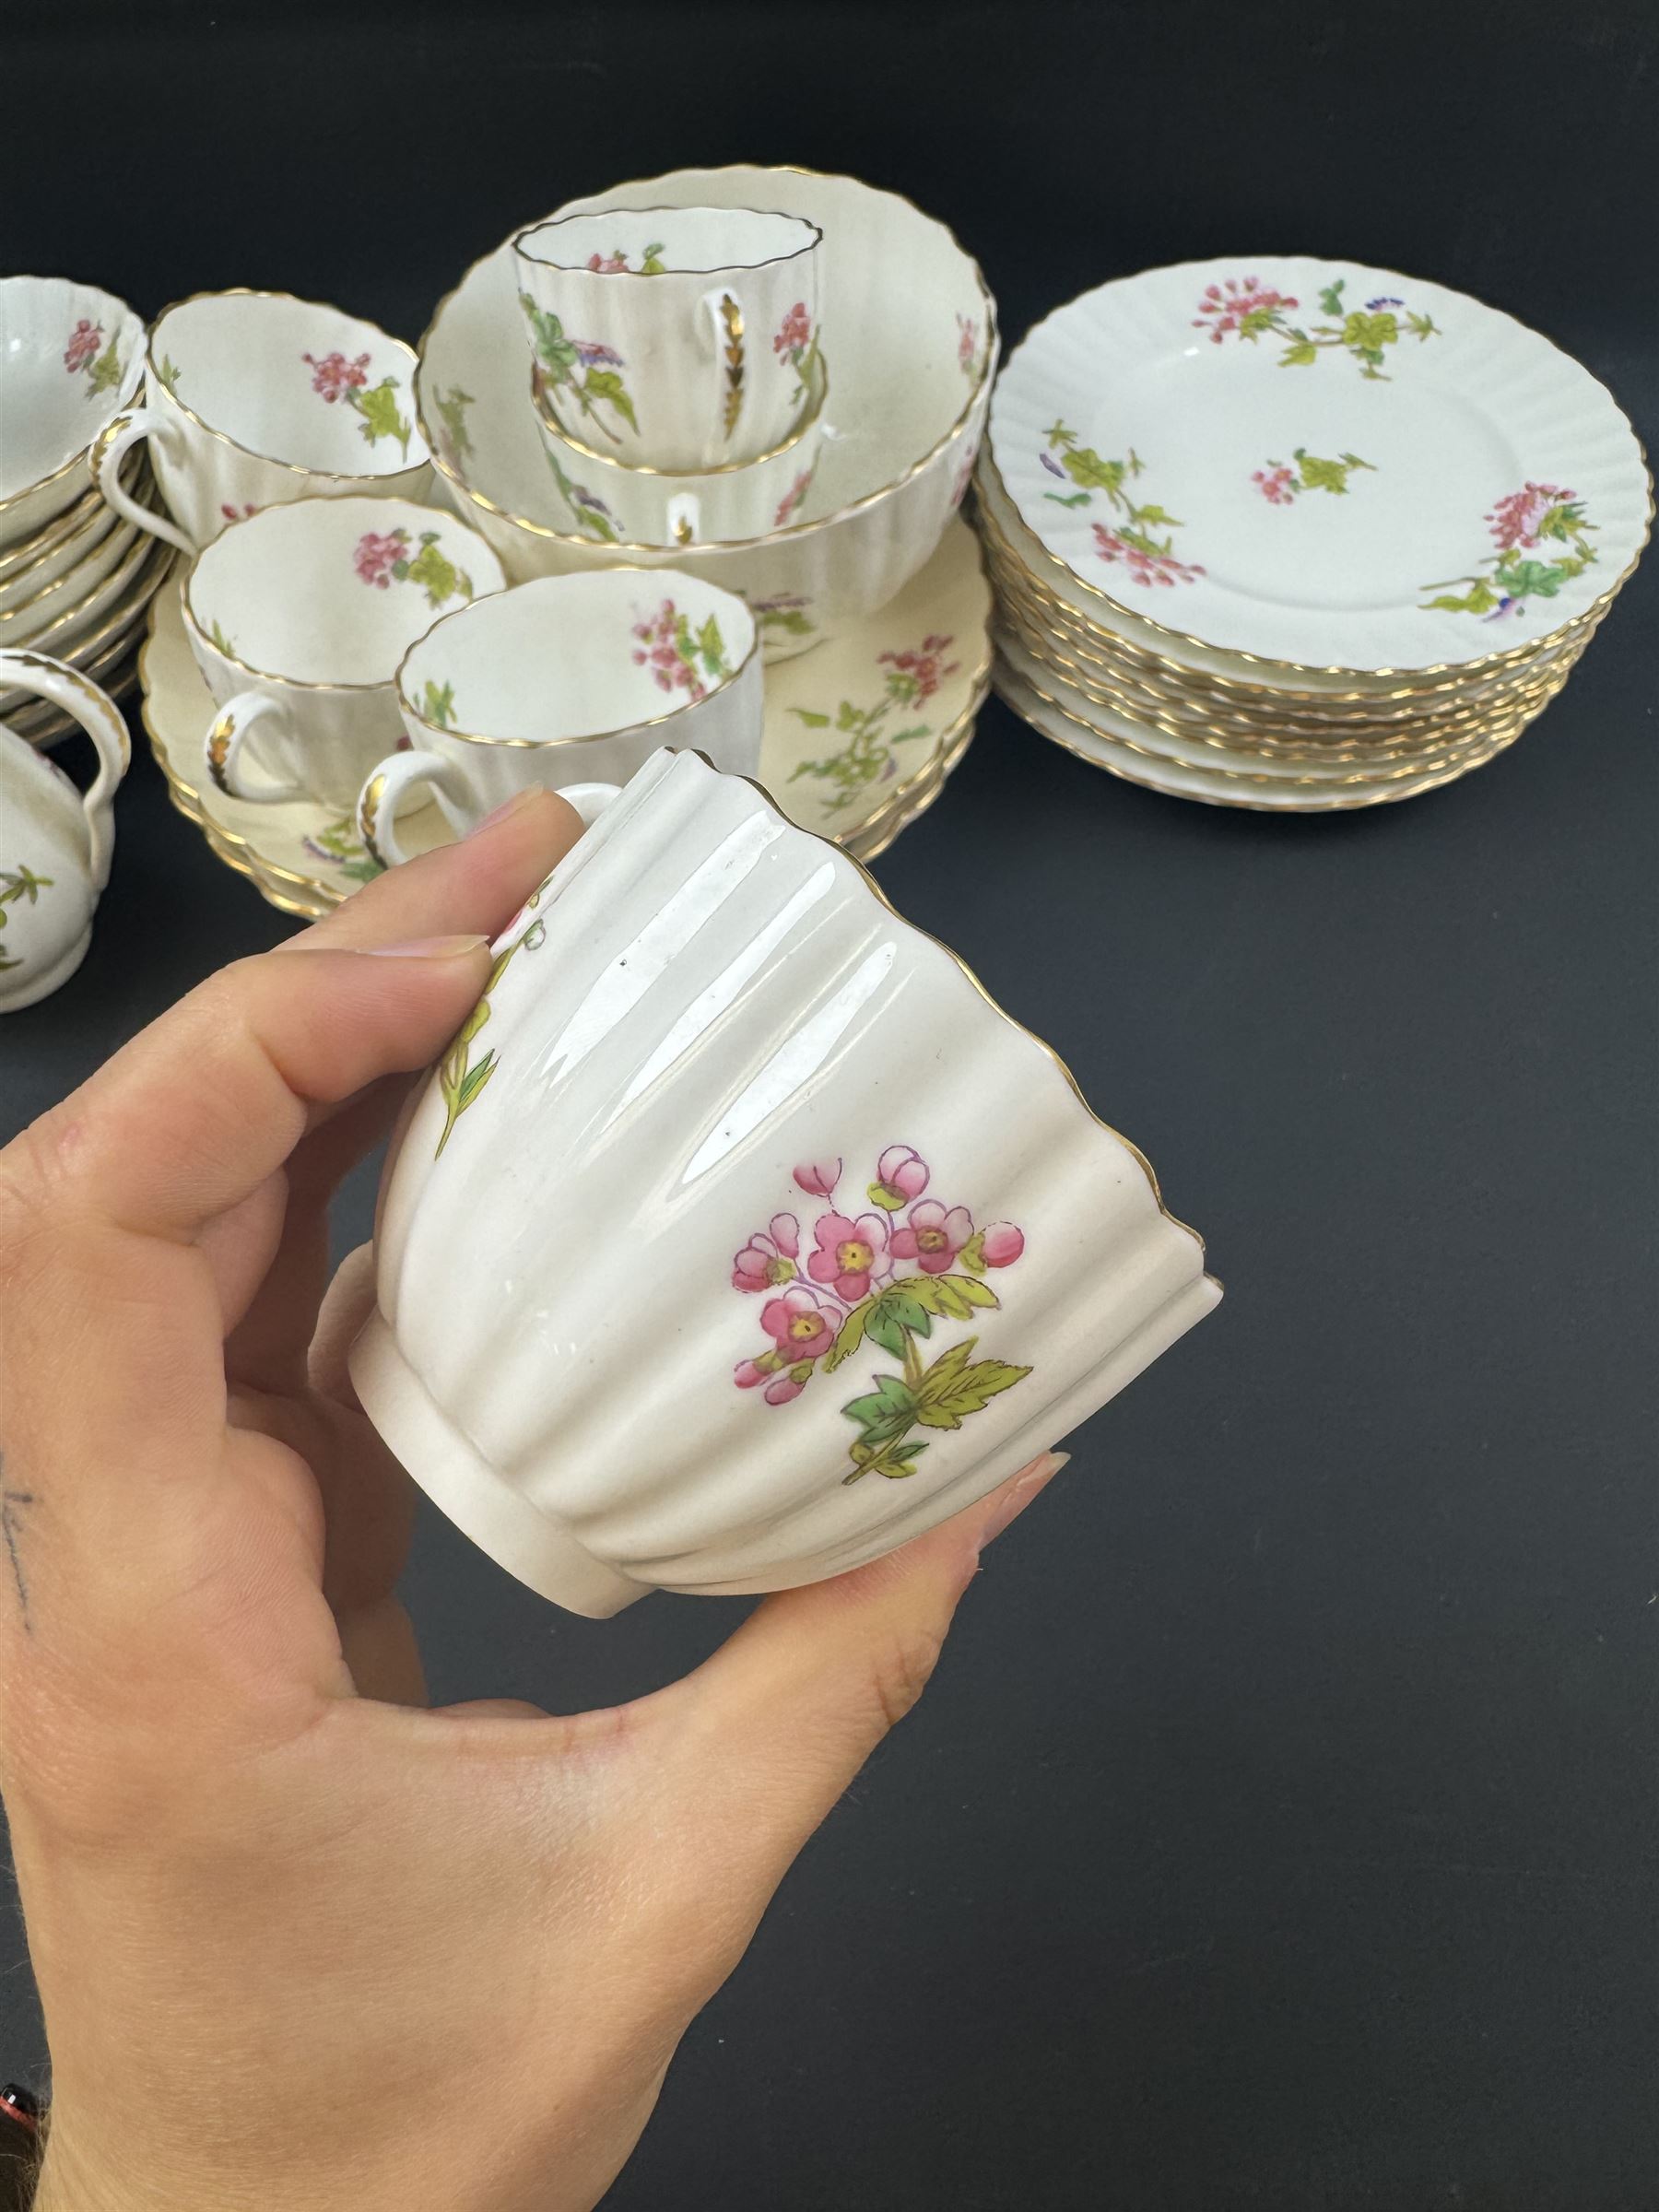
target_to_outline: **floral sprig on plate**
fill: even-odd
[[[889,780],[899,766],[894,747],[932,735],[932,722],[924,719],[889,732],[886,724],[898,710],[912,710],[926,703],[960,665],[944,658],[953,641],[951,635],[928,634],[918,647],[878,653],[877,665],[886,670],[882,696],[872,705],[861,708],[843,697],[835,714],[796,707],[788,710],[808,728],[833,728],[849,741],[835,754],[796,764],[790,781],[807,775],[837,786],[824,806],[827,814],[843,813],[871,783]]]
[[[979,326],[977,319],[959,313],[955,317],[958,335],[957,355],[959,371],[971,382],[976,379],[979,359]]]
[[[978,1335],[959,1339],[928,1361],[920,1347],[934,1337],[935,1324],[963,1323],[1001,1306],[984,1276],[1017,1263],[1026,1247],[1022,1230],[1006,1222],[977,1230],[968,1208],[927,1196],[931,1170],[913,1147],[894,1143],[882,1151],[865,1195],[871,1210],[853,1216],[834,1204],[844,1164],[839,1159],[797,1165],[793,1177],[801,1192],[826,1204],[806,1240],[797,1215],[780,1212],[734,1256],[732,1283],[741,1293],[765,1296],[759,1321],[770,1346],[737,1364],[733,1377],[739,1389],[759,1389],[765,1404],[781,1406],[799,1396],[817,1371],[832,1372],[869,1343],[901,1363],[901,1371],[872,1373],[873,1389],[840,1408],[855,1426],[846,1485],[872,1473],[896,1480],[911,1477],[929,1441],[915,1430],[950,1430],[1028,1376],[1032,1368],[992,1359],[975,1359]]]
[[[1571,490],[1552,484],[1532,482],[1501,499],[1485,518],[1497,549],[1485,565],[1488,571],[1423,587],[1437,594],[1426,602],[1425,609],[1467,613],[1491,621],[1523,616],[1529,597],[1555,598],[1568,582],[1583,572],[1598,557],[1588,534],[1596,527],[1585,520],[1583,504]]]
[[[533,329],[536,357],[547,383],[556,391],[568,392],[583,417],[592,419],[606,437],[619,444],[620,437],[606,419],[606,411],[623,419],[638,434],[639,426],[634,406],[620,372],[627,363],[607,345],[569,337],[558,314],[540,309],[528,293],[520,293],[520,304]]]
[[[641,617],[632,627],[634,664],[650,667],[658,688],[666,692],[684,691],[693,703],[707,698],[711,687],[729,677],[733,673],[716,616],[711,614],[696,630],[672,598],[665,598],[654,611]]]
[[[19,863],[14,870],[0,869],[0,930],[6,927],[8,918],[6,910],[12,905],[26,901],[32,906],[37,900],[40,888],[52,888],[54,879],[41,877]],[[0,938],[0,972],[22,965],[21,959],[8,955],[4,940]]]
[[[371,880],[383,871],[382,864],[375,860],[357,836],[351,818],[343,817],[338,821],[301,840],[303,849],[312,856],[327,863],[350,880],[361,883]]]
[[[1295,466],[1271,460],[1252,474],[1252,480],[1269,502],[1276,505],[1292,505],[1298,496],[1316,489],[1341,496],[1348,493],[1348,477],[1356,471],[1376,472],[1373,465],[1348,452],[1337,458],[1326,459],[1310,454],[1304,447],[1294,449]]]
[[[1160,527],[1170,531],[1185,526],[1157,503],[1138,503],[1124,488],[1143,474],[1145,465],[1131,446],[1124,459],[1103,459],[1093,448],[1079,445],[1077,433],[1062,420],[1056,420],[1046,432],[1047,444],[1038,458],[1052,476],[1077,488],[1068,494],[1046,493],[1045,498],[1071,509],[1090,506],[1099,493],[1125,519],[1112,527],[1098,523],[1091,525],[1097,555],[1109,565],[1124,564],[1132,581],[1147,587],[1191,582],[1206,573],[1204,567],[1177,559],[1172,535],[1159,539],[1155,534]]]
[[[413,582],[424,590],[429,605],[438,609],[454,595],[470,602],[475,593],[470,578],[441,550],[437,531],[425,531],[413,542],[409,531],[401,525],[387,533],[365,532],[354,549],[353,563],[357,575],[365,584],[383,591],[394,582]]]
[[[1207,331],[1213,344],[1221,345],[1233,335],[1253,344],[1268,332],[1286,342],[1279,366],[1312,366],[1321,352],[1338,348],[1349,353],[1368,380],[1383,381],[1387,350],[1408,335],[1423,341],[1441,333],[1429,316],[1407,310],[1403,299],[1380,295],[1359,308],[1345,305],[1346,278],[1335,278],[1319,291],[1319,308],[1331,320],[1303,327],[1289,319],[1301,304],[1296,296],[1286,295],[1252,276],[1206,286],[1193,327]]]
[[[123,371],[116,338],[105,343],[102,324],[83,317],[78,320],[66,343],[63,357],[65,370],[71,374],[85,374],[87,381],[86,396],[92,397],[118,386]]]
[[[388,372],[372,387],[367,382],[371,357],[366,351],[351,359],[336,348],[320,359],[306,351],[300,358],[312,371],[312,390],[328,405],[345,404],[360,415],[359,433],[371,446],[384,437],[395,440],[406,459],[413,426],[398,409],[398,380]]]

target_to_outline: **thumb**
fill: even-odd
[[[1045,1453],[976,1505],[887,1557],[839,1578],[771,1596],[705,1665],[668,1692],[667,1763],[677,1771],[660,1777],[686,1809],[677,1830],[681,1845],[697,1856],[711,1895],[725,1889],[752,1927],[790,1865],[888,1730],[913,1706],[933,1672],[960,1598],[974,1576],[982,1550],[1037,1496],[1068,1455]]]

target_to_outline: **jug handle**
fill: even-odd
[[[95,890],[101,891],[107,884],[113,854],[113,804],[115,791],[130,766],[131,747],[124,720],[110,697],[76,669],[47,655],[18,649],[0,651],[0,688],[18,688],[49,700],[70,715],[91,740],[99,759],[99,771],[92,784],[80,797],[87,826],[88,869]]]

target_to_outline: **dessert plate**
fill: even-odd
[[[1416,778],[1313,787],[1300,783],[1275,783],[1183,764],[1122,744],[1073,716],[1032,685],[999,652],[992,682],[999,696],[1039,734],[1124,781],[1173,796],[1245,810],[1304,813],[1356,809],[1401,801],[1458,779],[1506,749],[1521,733],[1517,726],[1452,765]]]
[[[1606,389],[1576,361],[1511,317],[1444,287],[1359,265],[1296,256],[1249,256],[1170,266],[1101,286],[1047,316],[1012,355],[993,397],[990,450],[1009,505],[1054,575],[1068,573],[1108,626],[1159,639],[1181,659],[1189,649],[1313,677],[1363,679],[1475,668],[1522,654],[1610,599],[1636,564],[1653,520],[1652,484],[1636,434]]]
[[[889,606],[794,660],[768,667],[760,779],[794,822],[869,858],[933,802],[964,746],[988,686],[990,597],[973,534],[957,518],[930,560]],[[200,772],[200,747],[214,709],[185,638],[175,581],[157,595],[140,665],[144,721],[177,806],[204,829],[215,852],[286,911],[313,915],[326,911],[377,872],[348,818],[317,804],[249,805],[222,795]],[[451,833],[435,805],[400,821],[400,840],[412,851],[447,841]]]

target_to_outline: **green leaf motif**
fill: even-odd
[[[864,1339],[869,1310],[875,1300],[867,1298],[852,1309],[837,1335],[834,1345],[825,1359],[825,1371],[830,1371],[841,1365],[858,1347]]]
[[[1345,288],[1346,279],[1337,279],[1322,289],[1319,296],[1321,308],[1326,314],[1335,317],[1343,314],[1342,294]]]
[[[1104,460],[1091,448],[1078,448],[1064,452],[1062,465],[1074,482],[1084,488],[1115,491],[1123,483],[1127,473],[1126,465],[1124,462]]]
[[[1069,495],[1063,495],[1050,492],[1043,495],[1046,499],[1067,509],[1073,509],[1088,505],[1091,496],[1088,492],[1081,491]]]
[[[1318,349],[1312,341],[1304,337],[1297,340],[1288,347],[1280,359],[1279,366],[1307,366],[1316,362],[1318,356]]]
[[[1512,557],[1510,561],[1499,567],[1495,572],[1495,580],[1512,597],[1522,598],[1535,595],[1551,598],[1557,595],[1569,572],[1564,566],[1528,559],[1516,560]]]
[[[471,457],[473,447],[466,423],[466,409],[475,404],[474,396],[457,385],[446,391],[440,389],[436,394],[436,405],[446,433],[452,460],[457,464]]]
[[[841,1411],[863,1429],[865,1444],[875,1447],[893,1442],[906,1432],[917,1417],[917,1399],[900,1377],[888,1374],[877,1377],[875,1392],[849,1402]]]
[[[1397,319],[1392,311],[1367,312],[1354,311],[1348,313],[1343,326],[1343,340],[1347,347],[1368,352],[1380,359],[1380,349],[1395,343],[1399,335]]]
[[[453,683],[439,684],[429,677],[424,684],[420,711],[424,719],[440,728],[447,729],[453,726],[455,712]]]
[[[363,419],[359,427],[361,435],[371,446],[384,437],[397,441],[404,454],[407,456],[412,426],[398,410],[396,380],[388,374],[377,386],[350,391],[349,400]]]
[[[118,386],[123,372],[115,340],[112,339],[110,343],[92,363],[88,371],[89,393],[96,394]]]
[[[429,606],[440,608],[453,595],[470,601],[474,594],[470,578],[444,555],[438,546],[436,532],[422,533],[419,551],[406,563],[406,579],[423,587]]]
[[[582,389],[585,400],[599,403],[609,403],[637,433],[639,427],[632,401],[627,392],[619,372],[615,370],[595,367],[588,371]]]
[[[925,1338],[932,1333],[932,1320],[925,1307],[903,1289],[895,1288],[886,1290],[876,1299],[867,1317],[865,1330],[869,1338],[896,1358],[904,1358],[908,1333]]]
[[[915,1418],[924,1427],[955,1430],[969,1414],[983,1409],[993,1397],[1017,1385],[1032,1369],[991,1359],[974,1363],[971,1359],[979,1339],[971,1336],[944,1353],[924,1374],[915,1393]]]
[[[830,726],[831,717],[827,714],[819,712],[792,707],[789,712],[797,717],[806,727],[821,728]]]

